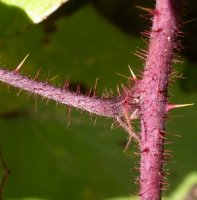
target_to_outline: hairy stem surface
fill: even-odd
[[[168,78],[171,71],[173,51],[176,46],[175,40],[178,30],[178,8],[181,2],[177,0],[156,0],[156,8],[153,12],[154,16],[153,20],[153,24],[150,36],[150,43],[148,49],[148,53],[142,80],[140,87],[141,99],[140,105],[141,111],[141,128],[142,128],[140,145],[141,149],[140,178],[140,192],[141,200],[161,200],[161,190],[164,186],[162,178],[163,178],[163,152],[164,146],[165,126],[166,116],[167,96]]]
[[[36,81],[32,79],[30,79],[19,74],[14,71],[9,71],[4,69],[0,69],[0,81],[9,85],[13,86],[22,90],[28,91],[31,94],[38,95],[47,99],[50,99],[62,104],[70,106],[87,111],[91,113],[96,114],[102,116],[113,118],[117,118],[117,116],[121,116],[122,110],[121,102],[119,98],[111,99],[101,99],[94,97],[90,97],[82,95],[77,94],[66,89],[64,89],[52,86],[46,83]]]
[[[171,70],[173,55],[173,51],[176,46],[176,37],[178,30],[178,24],[179,8],[182,0],[156,0],[156,8],[153,12],[153,24],[150,36],[150,42],[148,50],[144,73],[141,81],[136,80],[135,87],[125,89],[124,93],[121,97],[117,97],[113,99],[102,99],[81,95],[70,91],[66,89],[59,88],[31,79],[25,77],[14,71],[8,71],[4,69],[0,69],[0,81],[7,84],[29,92],[31,94],[36,94],[63,104],[74,107],[99,115],[117,119],[117,121],[129,134],[130,138],[133,137],[138,141],[138,135],[132,133],[130,122],[140,115],[141,123],[140,150],[141,157],[140,166],[140,196],[141,200],[161,200],[161,188],[164,186],[163,181],[163,154],[164,148],[165,126],[167,107],[168,106],[167,97],[168,78]]]

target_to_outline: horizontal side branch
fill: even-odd
[[[4,69],[0,69],[0,81],[7,84],[12,86],[29,92],[29,93],[38,95],[47,99],[50,99],[62,104],[74,107],[95,114],[102,116],[113,118],[117,118],[117,116],[120,116],[122,112],[122,108],[121,103],[117,98],[111,99],[104,99],[93,97],[86,96],[82,95],[79,95],[66,89],[59,88],[54,86],[52,86],[47,83],[40,82],[26,77],[19,74],[14,71],[9,71]]]

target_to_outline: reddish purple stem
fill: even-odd
[[[23,76],[13,71],[9,71],[4,69],[0,69],[0,81],[1,81],[8,84],[23,90],[27,91],[31,94],[36,94],[40,96],[47,98],[45,99],[50,99],[60,103],[80,109],[82,109],[91,113],[106,117],[115,118],[122,115],[122,108],[120,99],[116,98],[112,99],[101,99],[94,97],[90,97],[82,95],[80,95],[65,89],[59,88],[49,85],[49,84],[36,81]]]
[[[154,16],[153,20],[153,24],[150,36],[150,41],[147,58],[141,84],[139,88],[141,103],[140,101],[141,117],[141,130],[142,128],[140,145],[141,151],[140,176],[140,192],[141,200],[161,200],[161,189],[166,186],[163,183],[163,163],[164,161],[163,156],[164,142],[165,130],[166,112],[167,98],[168,78],[171,71],[173,51],[176,46],[175,40],[178,30],[178,22],[177,18],[178,10],[176,6],[180,6],[180,2],[176,0],[157,0],[156,4],[156,8],[153,12]]]
[[[85,110],[98,115],[119,119],[127,129],[130,127],[129,123],[132,118],[132,113],[136,110],[140,112],[141,125],[140,146],[141,153],[140,172],[140,196],[141,200],[161,200],[161,188],[165,187],[163,183],[163,158],[164,148],[165,126],[167,107],[167,97],[168,79],[171,69],[174,49],[176,46],[176,37],[178,33],[179,9],[182,0],[156,0],[156,8],[153,12],[153,24],[150,36],[150,42],[148,50],[144,73],[141,81],[136,81],[135,87],[131,88],[130,87],[126,88],[122,97],[111,99],[101,99],[94,97],[90,97],[78,94],[40,82],[27,78],[13,71],[8,71],[4,69],[0,69],[0,81],[13,86],[55,101],[70,106]],[[134,101],[134,97],[137,97],[137,101]],[[130,133],[131,129],[127,132]]]

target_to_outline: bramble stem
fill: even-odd
[[[73,92],[68,91],[67,89],[64,89],[52,86],[46,83],[40,82],[26,77],[19,74],[14,71],[9,71],[4,69],[0,69],[0,81],[7,84],[20,89],[27,91],[31,94],[36,94],[47,99],[50,99],[62,104],[74,107],[79,109],[83,109],[85,111],[102,116],[108,117],[117,119],[116,118],[117,116],[121,116],[122,111],[120,110],[122,109],[120,105],[122,103],[117,99],[101,99],[94,97],[90,97],[82,95],[77,94]]]
[[[7,84],[29,92],[31,94],[36,94],[63,104],[77,108],[102,116],[113,118],[128,132],[128,134],[137,140],[140,140],[140,153],[141,157],[140,164],[140,196],[141,200],[161,200],[162,187],[165,187],[163,180],[163,162],[165,127],[167,107],[167,97],[168,79],[171,69],[174,49],[177,47],[176,37],[178,33],[179,17],[179,11],[181,6],[182,0],[156,0],[156,8],[153,12],[153,24],[150,36],[150,42],[147,55],[144,72],[141,81],[136,80],[135,74],[133,77],[135,84],[133,88],[129,87],[124,90],[122,96],[109,99],[104,99],[86,96],[69,91],[66,89],[59,88],[25,77],[14,71],[9,71],[4,69],[0,69],[0,81]],[[140,137],[132,132],[131,121],[140,117],[141,123],[141,133]]]
[[[171,71],[173,51],[176,46],[176,38],[178,31],[178,27],[179,7],[182,1],[176,0],[156,0],[156,8],[153,12],[154,17],[153,20],[153,24],[150,36],[150,40],[145,68],[142,79],[142,83],[139,87],[140,96],[141,100],[140,104],[141,116],[141,148],[140,177],[140,192],[141,200],[161,200],[161,188],[166,186],[163,183],[163,161],[164,163],[163,155],[165,130],[166,112],[167,99],[168,77]]]

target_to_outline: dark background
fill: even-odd
[[[5,187],[5,197],[9,199],[20,199],[30,197],[46,199],[76,199],[89,200],[115,198],[137,193],[135,181],[139,172],[137,151],[134,142],[128,152],[122,153],[126,143],[126,134],[120,129],[111,130],[110,127],[113,121],[72,110],[70,124],[68,128],[68,112],[66,107],[34,96],[28,97],[29,95],[1,84],[0,131],[0,143],[5,160],[11,172]],[[37,72],[41,67],[39,80],[48,81],[61,87],[66,79],[70,79],[70,87],[73,91],[79,83],[84,93],[94,86],[95,79],[99,76],[99,82],[96,94],[101,95],[104,90],[111,88],[115,92],[117,84],[126,83],[126,79],[116,74],[119,73],[130,77],[127,65],[131,65],[135,73],[140,77],[143,70],[143,61],[134,55],[135,51],[146,47],[141,34],[144,30],[149,30],[151,26],[150,17],[136,6],[153,7],[154,1],[110,0],[70,0],[46,20],[37,25],[33,25],[30,18],[21,10],[15,6],[9,6],[0,2],[0,66],[13,70],[29,52],[29,57],[22,68],[21,73],[28,76],[34,77]],[[164,166],[171,174],[167,177],[171,188],[164,193],[169,196],[174,192],[188,174],[197,171],[196,149],[197,141],[197,111],[195,106],[179,109],[170,113],[168,119],[167,128],[168,144],[166,148],[172,151],[173,158]],[[183,50],[177,54],[181,63],[174,65],[172,78],[169,95],[169,101],[179,103],[196,103],[197,89],[196,75],[197,67],[196,46],[197,42],[196,38],[197,24],[195,11],[197,2],[193,0],[185,3],[183,14],[184,23],[183,34]],[[182,74],[182,78],[176,78]]]

